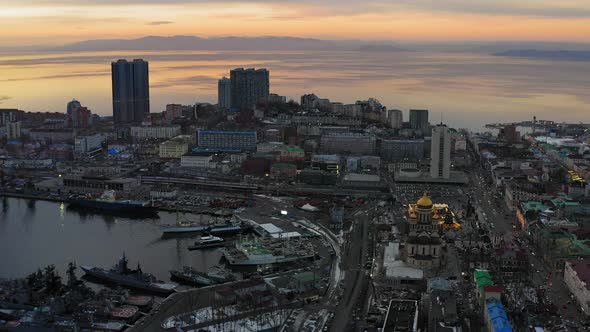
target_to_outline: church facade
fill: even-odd
[[[409,231],[408,237],[405,244],[406,263],[414,267],[427,269],[430,268],[436,268],[441,265],[443,257],[443,242],[440,235],[440,231],[443,218],[439,213],[438,210],[426,193],[414,204],[409,204],[408,209]]]

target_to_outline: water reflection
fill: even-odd
[[[159,225],[174,223],[176,219],[173,213],[160,212],[159,218],[137,218],[133,219],[115,216],[74,212],[60,203],[53,202],[37,201],[34,209],[29,209],[27,200],[8,198],[3,201],[3,211],[0,224],[0,277],[20,277],[49,264],[54,264],[61,273],[65,273],[68,262],[73,261],[80,264],[108,267],[112,266],[124,251],[129,257],[131,262],[140,262],[144,270],[154,274],[160,279],[169,280],[168,270],[186,265],[190,265],[200,270],[204,270],[218,262],[221,256],[219,252],[188,251],[187,247],[195,241],[196,234],[186,237],[174,239],[162,239]]]
[[[270,70],[272,91],[297,100],[302,94],[312,92],[331,100],[352,103],[361,98],[376,97],[389,107],[402,109],[427,108],[433,110],[433,120],[443,113],[445,121],[457,127],[477,128],[485,122],[526,120],[535,115],[539,118],[555,118],[555,110],[559,110],[560,120],[577,122],[586,120],[582,111],[589,108],[590,68],[585,62],[533,60],[477,54],[414,52],[322,52],[318,51],[296,52],[238,52],[127,52],[95,52],[28,56],[0,55],[0,91],[11,97],[12,103],[26,110],[62,110],[65,96],[73,95],[101,115],[110,115],[110,73],[108,63],[117,58],[143,58],[150,61],[151,104],[153,109],[163,109],[170,100],[186,104],[194,102],[195,91],[198,91],[199,101],[215,102],[216,98],[216,86],[218,78],[229,73],[230,68],[242,66],[266,67]],[[39,91],[39,95],[51,95],[55,98],[30,98],[26,91]],[[76,84],[83,77],[85,85]]]

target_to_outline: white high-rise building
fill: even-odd
[[[400,129],[402,128],[403,120],[403,112],[400,110],[388,110],[388,121],[391,128],[396,129]]]
[[[441,123],[432,129],[431,153],[430,176],[433,178],[437,178],[450,179],[451,154],[451,133],[448,127]]]
[[[231,83],[230,79],[224,77],[218,81],[218,106],[221,108],[227,109],[231,107]]]

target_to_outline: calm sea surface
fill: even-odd
[[[386,107],[399,109],[422,108],[431,110],[431,122],[443,121],[455,127],[478,129],[488,122],[529,120],[536,115],[538,119],[577,122],[590,122],[590,63],[581,61],[552,61],[502,57],[480,54],[411,52],[356,52],[352,51],[250,52],[233,51],[213,52],[123,52],[44,54],[0,54],[0,108],[14,107],[30,111],[65,111],[66,103],[74,97],[94,112],[103,115],[111,115],[110,62],[119,58],[142,58],[150,61],[151,112],[161,112],[167,103],[216,102],[217,80],[235,67],[267,67],[271,74],[271,91],[298,100],[302,94],[312,92],[335,101],[350,103],[370,97],[378,98]]]
[[[159,224],[174,223],[176,219],[174,214],[159,212],[160,219],[130,219],[99,215],[81,215],[77,212],[68,210],[62,203],[9,198],[0,199],[0,278],[23,277],[41,267],[52,264],[63,273],[67,267],[69,261],[73,261],[80,265],[92,265],[110,268],[124,252],[128,256],[131,267],[135,267],[139,260],[143,271],[152,273],[163,280],[169,280],[168,270],[186,265],[190,265],[200,270],[205,270],[209,267],[218,263],[221,256],[217,251],[187,251],[187,246],[193,243],[194,239],[187,238],[162,240]],[[195,215],[186,217],[196,219]]]

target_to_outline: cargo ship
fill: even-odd
[[[209,269],[206,273],[194,270],[192,267],[185,266],[180,270],[171,270],[170,273],[173,278],[183,282],[198,286],[209,286],[234,280],[233,275],[229,273],[219,266],[215,266]]]
[[[163,295],[167,295],[173,292],[176,286],[177,285],[165,283],[158,280],[151,274],[142,272],[140,266],[136,270],[127,268],[127,259],[124,254],[117,264],[109,270],[97,267],[89,266],[81,266],[81,269],[89,276],[130,288],[138,289]]]
[[[99,198],[93,198],[88,195],[79,196],[79,195],[70,196],[67,201],[69,207],[74,208],[84,209],[107,212],[118,213],[132,214],[153,215],[157,215],[157,209],[149,202],[138,200],[120,200],[116,198],[115,190],[105,190]]]

